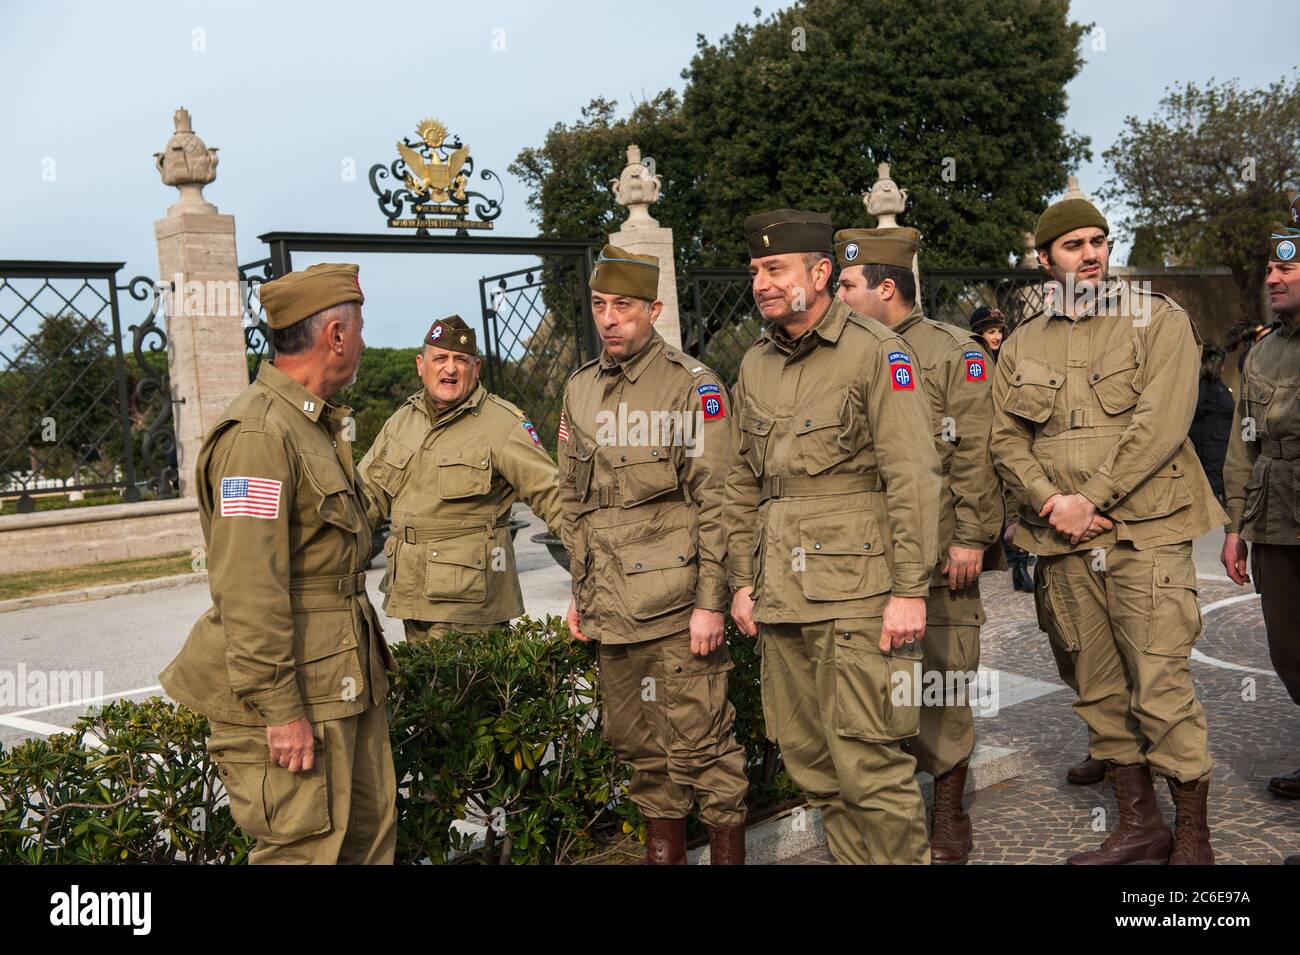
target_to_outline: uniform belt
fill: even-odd
[[[348,596],[366,593],[366,576],[364,571],[343,576],[320,575],[290,578],[290,594],[335,594]]]
[[[800,498],[850,494],[881,490],[881,483],[877,471],[856,474],[839,474],[819,476],[793,476],[771,475],[763,477],[759,503],[775,498]]]
[[[1066,414],[1054,415],[1044,424],[1042,435],[1049,437],[1071,430],[1108,427],[1125,428],[1132,415],[1112,417],[1095,408],[1074,408]]]
[[[604,486],[591,491],[590,501],[598,508],[606,508],[621,507],[624,499],[619,489],[615,486]],[[636,503],[654,504],[678,502],[685,502],[687,498],[684,491],[679,487],[671,492],[662,494]]]
[[[495,522],[475,525],[448,525],[419,527],[408,525],[393,528],[391,533],[399,535],[404,543],[413,544],[446,539],[450,537],[461,536],[482,530],[489,531],[510,525],[510,518],[508,514]]]
[[[1300,441],[1281,441],[1270,439],[1259,439],[1259,453],[1264,456],[1282,460],[1300,460]]]

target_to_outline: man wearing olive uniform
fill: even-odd
[[[745,219],[754,301],[770,324],[742,361],[734,402],[736,454],[727,482],[728,560],[734,589],[733,614],[742,633],[761,636],[763,710],[768,736],[779,743],[789,773],[821,814],[832,855],[841,863],[929,863],[924,805],[914,775],[916,761],[899,744],[919,731],[916,693],[893,701],[891,678],[897,673],[910,690],[920,658],[927,597],[936,556],[941,467],[933,442],[915,439],[932,433],[930,409],[909,344],[892,332],[831,296],[832,230],[829,215],[784,208]]]
[[[1297,635],[1297,622],[1300,618],[1300,511],[1294,506],[1300,483],[1300,413],[1297,403],[1300,384],[1300,229],[1279,225],[1273,227],[1266,281],[1271,307],[1278,318],[1278,328],[1252,348],[1245,363],[1223,476],[1229,518],[1222,559],[1229,575],[1239,586],[1247,581],[1246,540],[1251,544],[1256,589],[1260,593],[1271,661],[1293,701],[1300,705],[1300,639]],[[1285,799],[1300,799],[1300,771],[1272,777],[1268,791]]]
[[[512,503],[521,499],[554,529],[559,515],[555,467],[530,421],[513,405],[480,386],[475,332],[457,315],[432,324],[416,362],[424,386],[389,418],[359,466],[372,523],[390,516],[392,528],[384,549],[389,563],[380,589],[386,594],[384,609],[391,616],[403,619],[407,640],[429,640],[450,631],[481,632],[501,626],[524,612],[509,521]]]
[[[1189,316],[1170,299],[1107,278],[1109,225],[1099,211],[1084,199],[1066,199],[1046,209],[1034,232],[1040,265],[1054,280],[1042,311],[1022,322],[1002,346],[994,382],[993,460],[1021,504],[1016,543],[1037,555],[1035,598],[1040,626],[1047,631],[1063,679],[1077,690],[1075,709],[1088,725],[1091,757],[1104,761],[1119,808],[1119,823],[1099,849],[1071,857],[1072,864],[1213,862],[1206,814],[1210,768],[1205,715],[1193,685],[1188,658],[1202,628],[1191,542],[1224,519],[1187,436],[1197,398],[1201,346]],[[1176,809],[1176,830],[1172,838],[1155,800],[1151,772],[1166,776]]]
[[[264,284],[261,294],[276,353],[206,437],[197,461],[196,482],[214,606],[196,623],[179,655],[159,677],[169,696],[207,716],[212,727],[207,746],[227,793],[234,820],[256,840],[251,863],[392,863],[395,845],[395,778],[384,703],[392,660],[364,586],[371,534],[351,456],[352,410],[328,401],[353,378],[364,345],[357,266],[325,264]]]
[[[919,735],[909,744],[920,769],[934,776],[934,805],[930,827],[931,863],[962,864],[972,848],[971,824],[963,802],[969,760],[975,744],[974,719],[967,695],[979,663],[979,630],[985,619],[978,583],[988,547],[1000,558],[997,544],[1003,516],[1001,497],[989,450],[989,432],[992,413],[988,357],[961,328],[927,319],[916,300],[916,286],[912,268],[920,234],[909,228],[841,230],[835,234],[835,250],[840,272],[838,296],[850,307],[903,337],[920,367],[922,384],[930,403],[935,448],[941,463],[942,486],[936,562],[926,603],[926,632],[922,643],[925,677],[943,687],[944,700],[921,709]]]
[[[567,382],[558,443],[564,542],[570,556],[574,596],[566,619],[575,637],[598,640],[603,732],[633,771],[629,792],[647,825],[647,863],[685,864],[685,817],[695,800],[709,833],[711,865],[744,863],[745,757],[733,734],[735,712],[727,697],[727,673],[733,666],[722,633],[729,595],[724,567],[723,484],[730,456],[729,409],[724,387],[713,371],[664,341],[652,328],[663,306],[658,299],[659,259],[605,246],[590,278],[594,321],[603,343],[602,355],[578,369]]]

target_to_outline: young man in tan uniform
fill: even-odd
[[[498,627],[524,612],[509,521],[512,503],[521,499],[552,528],[558,527],[559,507],[555,466],[528,418],[513,404],[487,392],[479,383],[481,361],[477,353],[475,332],[457,315],[433,323],[415,362],[424,386],[389,418],[359,466],[372,524],[390,516],[393,525],[384,549],[389,563],[381,587],[387,614],[403,619],[407,640],[436,639],[449,631],[482,632]]]
[[[351,456],[352,410],[328,400],[353,379],[364,345],[357,265],[322,264],[265,284],[260,291],[276,353],[206,437],[197,461],[196,482],[214,606],[196,623],[180,653],[159,678],[169,696],[207,716],[212,726],[207,746],[228,795],[234,820],[257,840],[251,863],[392,863],[395,845],[395,779],[384,703],[392,660],[364,586],[371,534]]]
[[[711,864],[744,864],[745,756],[733,733],[735,712],[727,697],[727,673],[733,666],[724,639],[724,617],[729,595],[724,567],[723,482],[730,457],[729,404],[721,380],[698,361],[666,343],[652,328],[660,312],[658,259],[606,245],[590,279],[593,315],[603,346],[601,356],[578,369],[567,382],[558,443],[565,546],[570,556],[574,596],[566,618],[575,637],[598,640],[604,735],[633,770],[629,794],[647,824],[647,863],[685,864],[685,817],[695,800],[709,833]]]
[[[1202,628],[1191,542],[1224,519],[1187,435],[1197,399],[1201,344],[1187,314],[1170,299],[1108,278],[1108,225],[1099,211],[1084,199],[1067,199],[1046,209],[1034,232],[1040,265],[1052,280],[1043,311],[1022,322],[1002,346],[994,381],[993,456],[1001,475],[1021,502],[1016,543],[1037,555],[1035,599],[1040,625],[1049,635],[1061,675],[1078,692],[1074,708],[1090,727],[1090,755],[1104,762],[1118,804],[1119,823],[1099,849],[1071,856],[1071,864],[1213,862],[1206,815],[1210,768],[1205,715],[1193,685],[1188,657]],[[1178,813],[1173,837],[1163,820],[1152,787],[1151,771],[1166,777]]]
[[[979,631],[985,620],[978,583],[988,547],[1000,557],[998,538],[1002,525],[1002,501],[989,450],[989,434],[992,412],[988,356],[962,328],[926,319],[916,299],[916,282],[911,268],[920,235],[910,228],[840,230],[835,235],[835,251],[840,271],[838,297],[859,314],[872,318],[904,339],[918,365],[924,391],[930,403],[932,433],[941,465],[942,487],[938,528],[938,554],[926,602],[926,632],[922,643],[925,680],[943,688],[941,701],[921,707],[919,735],[909,743],[919,769],[934,776],[934,805],[930,822],[931,863],[963,864],[972,847],[971,821],[962,803],[969,762],[975,743],[974,719],[968,696],[979,664]]]
[[[1256,590],[1260,595],[1272,663],[1293,701],[1300,705],[1300,637],[1296,628],[1300,617],[1300,514],[1295,505],[1300,482],[1300,414],[1297,410],[1300,380],[1300,229],[1276,225],[1272,231],[1266,284],[1271,306],[1280,321],[1277,329],[1252,348],[1245,362],[1224,471],[1224,483],[1229,520],[1221,558],[1229,576],[1240,586],[1248,580],[1246,541],[1251,542]],[[1300,799],[1300,771],[1275,776],[1268,783],[1269,792],[1284,799]]]
[[[744,357],[735,391],[736,456],[727,480],[728,561],[735,593],[731,612],[743,634],[761,636],[763,709],[768,736],[779,743],[789,774],[821,812],[831,852],[840,863],[929,863],[924,804],[914,776],[916,761],[900,744],[918,732],[919,709],[910,693],[902,703],[891,699],[894,678],[911,681],[921,657],[931,573],[936,561],[941,468],[933,442],[916,439],[932,433],[929,404],[909,344],[878,323],[856,314],[831,294],[832,230],[828,215],[785,209],[749,216],[745,222],[754,300],[770,326]]]

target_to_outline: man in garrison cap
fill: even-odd
[[[920,236],[913,228],[844,229],[835,234],[835,252],[840,271],[838,297],[856,312],[873,319],[905,340],[917,365],[930,406],[932,435],[941,466],[942,483],[938,525],[938,553],[926,602],[926,631],[922,642],[924,681],[942,688],[938,704],[922,706],[918,736],[910,743],[919,769],[934,776],[934,806],[930,822],[931,863],[963,864],[972,847],[971,823],[963,803],[969,760],[975,744],[974,719],[968,696],[978,668],[980,627],[985,621],[978,581],[989,548],[998,556],[1003,507],[989,449],[989,431],[992,412],[988,356],[960,327],[927,319],[920,308],[912,265]]]
[[[727,672],[734,667],[724,639],[724,616],[729,599],[724,563],[723,484],[731,447],[728,425],[732,412],[724,384],[708,367],[663,340],[653,327],[660,314],[658,258],[606,245],[590,277],[592,314],[603,346],[599,357],[581,366],[567,381],[559,437],[560,493],[565,515],[564,543],[570,555],[573,593],[566,622],[577,639],[598,641],[603,733],[632,769],[630,796],[646,821],[648,864],[686,864],[685,819],[694,803],[709,835],[711,865],[744,864],[745,756],[733,733],[735,712],[727,697]]]
[[[1223,474],[1228,516],[1227,532],[1221,558],[1229,576],[1240,586],[1248,581],[1246,542],[1250,542],[1255,589],[1259,592],[1272,664],[1292,699],[1300,705],[1300,642],[1296,622],[1300,617],[1300,523],[1294,503],[1300,483],[1300,419],[1295,398],[1300,385],[1300,228],[1276,224],[1271,231],[1265,285],[1277,325],[1276,331],[1255,345],[1246,360]],[[1283,799],[1300,799],[1300,771],[1270,778],[1268,791]]]
[[[733,437],[738,449],[727,479],[726,519],[733,616],[742,633],[761,638],[763,711],[768,737],[778,742],[791,776],[822,814],[830,850],[840,863],[929,863],[924,805],[914,776],[916,762],[900,743],[918,733],[920,687],[912,685],[921,660],[927,601],[937,556],[940,462],[933,442],[915,439],[932,433],[931,408],[920,380],[921,365],[912,347],[892,330],[855,312],[832,295],[832,226],[828,215],[782,208],[745,219],[753,299],[769,325],[743,358],[735,393]],[[896,677],[909,690],[906,701],[890,700]]]
[[[1188,658],[1202,627],[1191,541],[1225,520],[1187,435],[1197,403],[1201,344],[1190,317],[1172,299],[1108,277],[1108,222],[1084,199],[1065,199],[1046,208],[1035,229],[1038,262],[1050,280],[1042,311],[1023,320],[1003,345],[994,380],[994,463],[1020,504],[1015,543],[1036,554],[1035,603],[1064,681],[1076,690],[1075,710],[1089,726],[1089,756],[1102,762],[1118,804],[1119,822],[1099,848],[1070,857],[1070,864],[1209,863],[1213,861],[1206,813],[1210,769],[1205,715],[1192,681]],[[1176,833],[1167,828],[1153,791],[1152,772],[1166,777],[1176,810]]]
[[[372,522],[391,517],[391,532],[385,544],[387,570],[381,586],[386,613],[403,620],[407,640],[434,640],[450,631],[483,632],[501,626],[524,611],[509,520],[513,503],[523,501],[554,530],[560,516],[556,486],[556,469],[532,420],[513,404],[486,390],[480,383],[481,359],[477,352],[475,332],[457,315],[433,322],[414,361],[424,387],[408,398],[386,422],[359,466]]]
[[[364,345],[361,290],[356,265],[322,264],[268,282],[260,289],[275,354],[204,439],[195,475],[213,606],[194,626],[181,652],[159,678],[169,696],[207,716],[212,727],[207,746],[228,795],[233,818],[257,842],[249,857],[252,863],[392,864],[395,845],[395,777],[384,703],[392,661],[364,583],[372,535],[351,453],[352,410],[329,400],[354,378]]]

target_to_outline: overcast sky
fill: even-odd
[[[218,177],[205,196],[236,219],[240,262],[266,255],[257,235],[274,230],[381,232],[387,229],[365,179],[370,165],[393,160],[393,143],[426,115],[437,116],[470,145],[480,169],[491,168],[505,178],[505,210],[495,226],[499,235],[535,235],[522,186],[505,171],[522,147],[539,144],[552,123],[572,121],[595,95],[615,98],[621,107],[671,85],[679,90],[699,32],[714,40],[751,16],[756,0],[666,0],[640,5],[578,0],[571,2],[383,3],[313,2],[72,2],[0,0],[0,134],[0,258],[125,261],[128,275],[158,271],[152,224],[177,197],[160,182],[152,157],[171,135],[173,110],[184,104],[206,144],[221,148]],[[1093,193],[1104,177],[1099,154],[1114,141],[1125,114],[1150,115],[1169,83],[1236,77],[1248,85],[1265,85],[1294,68],[1294,2],[1250,0],[1227,4],[1205,0],[1078,0],[1072,16],[1106,31],[1083,44],[1085,67],[1069,88],[1068,127],[1092,138],[1095,160],[1078,172],[1085,192]],[[413,345],[434,318],[456,311],[479,325],[478,276],[533,264],[528,260],[470,256],[352,257],[361,263],[370,344]],[[296,268],[340,256],[294,256]],[[342,176],[347,160],[355,160],[356,180]]]

